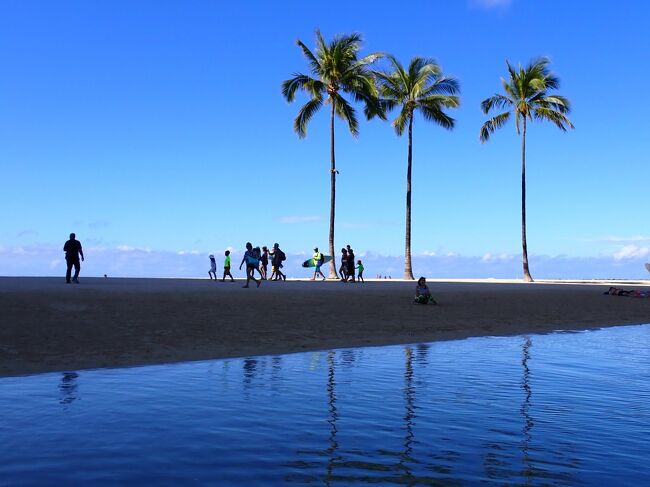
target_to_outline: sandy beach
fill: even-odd
[[[412,305],[413,282],[386,281],[351,284],[296,281],[264,282],[260,288],[242,289],[242,281],[224,283],[198,279],[119,279],[85,278],[80,285],[66,285],[62,278],[16,278],[2,277],[0,283],[0,377],[55,371],[124,366],[295,352],[336,348],[436,341],[478,336],[550,332],[556,330],[579,330],[605,326],[650,323],[650,299],[601,295],[610,283],[542,283],[526,284],[515,282],[430,282],[430,287],[440,306]],[[648,282],[616,282],[617,287],[640,288]]]

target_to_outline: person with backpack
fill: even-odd
[[[242,265],[246,264],[246,283],[242,288],[248,288],[250,280],[256,281],[257,288],[261,285],[261,280],[256,280],[253,274],[255,270],[259,268],[259,255],[254,251],[251,243],[247,241],[246,246],[246,250],[239,268],[241,271]]]
[[[315,264],[315,269],[314,274],[311,280],[315,280],[317,275],[321,276],[323,281],[327,280],[322,272],[321,267],[324,262],[324,256],[319,250],[317,246],[314,249],[313,259]]]
[[[282,280],[286,281],[286,275],[280,270],[283,266],[282,262],[286,260],[286,256],[284,252],[279,248],[279,244],[275,243],[273,247],[273,251],[269,254],[272,256],[272,262],[273,270],[275,274],[275,280]]]

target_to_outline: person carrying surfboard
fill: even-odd
[[[321,267],[324,262],[324,255],[319,251],[318,246],[314,248],[313,260],[315,264],[315,269],[314,274],[311,280],[315,280],[317,275],[321,276],[323,281],[327,280],[322,272]]]

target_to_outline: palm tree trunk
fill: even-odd
[[[526,115],[523,118],[522,145],[522,248],[523,266],[524,282],[534,282],[529,270],[526,235],[526,190],[525,167],[525,148],[526,126]]]
[[[406,219],[405,242],[405,257],[404,280],[414,280],[412,269],[411,254],[411,188],[412,166],[412,127],[413,117],[411,116],[409,120],[408,143],[407,175],[406,196]]]
[[[332,257],[330,264],[329,278],[333,279],[337,279],[338,277],[336,269],[334,247],[334,234],[335,212],[336,179],[335,149],[334,126],[335,104],[335,100],[333,98],[332,100],[330,130],[331,146],[331,155],[331,175],[330,210],[329,233],[329,252]]]

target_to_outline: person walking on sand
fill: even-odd
[[[286,260],[286,256],[284,252],[279,248],[279,244],[275,243],[273,247],[273,251],[269,254],[272,256],[272,264],[275,275],[275,280],[282,280],[286,281],[286,275],[282,273],[281,269],[283,266],[282,262]]]
[[[81,243],[76,238],[75,233],[71,233],[68,240],[64,245],[63,250],[65,253],[65,257],[67,266],[66,275],[66,283],[71,283],[71,271],[74,265],[75,271],[72,281],[76,284],[79,284],[78,278],[80,270],[80,263],[79,259],[81,256],[81,261],[84,261],[84,256]]]
[[[311,280],[315,280],[319,274],[324,282],[326,278],[322,272],[321,267],[324,262],[324,256],[319,250],[317,246],[314,249],[313,259],[315,264],[315,269],[314,274]]]
[[[267,246],[263,246],[262,248],[262,252],[260,260],[260,268],[263,280],[267,280],[267,275],[269,259],[269,250]]]
[[[224,268],[223,276],[221,282],[225,281],[226,276],[230,276],[231,282],[234,282],[234,279],[232,275],[230,270],[231,268],[231,262],[230,251],[226,249],[225,253]]]
[[[214,275],[214,280],[216,281],[217,280],[216,273],[216,262],[215,258],[213,254],[209,254],[210,265],[209,276],[210,280],[212,280]]]
[[[358,270],[357,277],[357,282],[365,283],[363,276],[364,267],[361,260],[358,260],[357,263],[358,264],[356,268]]]
[[[248,288],[250,280],[253,280],[256,284],[258,288],[262,281],[255,279],[254,274],[255,269],[257,269],[259,265],[259,260],[254,251],[251,243],[247,241],[246,246],[246,251],[240,264],[239,269],[241,270],[242,265],[246,264],[246,283],[242,288]]]
[[[341,251],[341,265],[339,271],[340,276],[341,274],[341,282],[347,282],[347,272],[348,268],[347,261],[348,257],[346,248],[342,248]]]
[[[347,247],[347,272],[349,279],[350,277],[350,282],[355,282],[355,256],[352,248],[348,244]]]
[[[414,304],[437,304],[437,303],[432,296],[430,291],[426,283],[425,277],[420,277],[417,282],[415,293]]]

